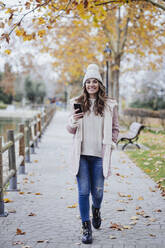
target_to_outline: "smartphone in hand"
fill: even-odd
[[[82,108],[80,103],[74,103],[74,108],[75,110],[78,109],[80,110],[76,112],[76,114],[84,112],[82,110]]]

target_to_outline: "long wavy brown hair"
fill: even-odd
[[[104,110],[106,103],[107,97],[105,91],[105,87],[102,83],[98,81],[99,83],[99,89],[97,93],[96,94],[96,100],[94,105],[94,109],[93,109],[95,114],[98,115],[103,116],[104,114]],[[87,92],[85,84],[84,83],[83,92],[77,99],[76,97],[76,102],[81,104],[83,109],[83,111],[84,113],[89,111],[90,113],[90,109],[91,103],[89,99],[90,98],[88,92]]]

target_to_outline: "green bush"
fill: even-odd
[[[2,102],[0,102],[0,109],[6,109],[7,107],[7,105]]]
[[[10,94],[5,93],[2,87],[0,87],[0,101],[1,101],[6,104],[11,104],[13,100],[13,96],[9,93]]]
[[[143,100],[136,100],[130,104],[130,107],[135,108],[145,108],[153,110],[158,110],[165,109],[165,100],[161,97],[154,98],[154,97],[151,99],[152,98],[148,99],[141,101]]]
[[[44,102],[44,98],[46,95],[45,87],[43,83],[39,82],[38,83],[34,83],[30,78],[27,78],[25,81],[25,89],[26,97],[30,102],[35,103],[39,103],[39,104]]]

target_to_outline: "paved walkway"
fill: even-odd
[[[129,248],[136,247],[141,248],[145,247],[152,248],[161,248],[165,247],[165,201],[161,196],[154,182],[132,163],[122,151],[115,151],[113,154],[113,174],[109,179],[105,181],[105,189],[104,198],[102,206],[102,216],[103,220],[101,230],[93,230],[94,241],[92,245],[85,245],[81,244],[81,221],[79,217],[79,210],[77,206],[77,188],[75,180],[70,171],[69,157],[72,143],[72,135],[68,134],[65,129],[67,113],[58,111],[47,129],[37,150],[31,157],[31,163],[26,166],[27,175],[23,175],[18,177],[19,182],[18,186],[22,192],[11,192],[4,196],[14,202],[4,204],[6,208],[10,213],[7,218],[0,217],[0,248],[22,247],[27,248],[33,247],[56,248],[65,247],[69,248],[74,247],[85,247],[89,246],[93,248],[110,247],[118,248],[123,247]],[[22,235],[17,235],[17,228],[21,230]],[[114,229],[110,228],[113,223]]]

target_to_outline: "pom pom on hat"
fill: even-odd
[[[90,64],[89,66],[88,64],[87,70],[84,77],[83,82],[83,86],[85,85],[85,81],[90,78],[94,78],[98,80],[102,83],[103,83],[103,81],[101,76],[99,72],[99,68],[98,65],[94,64]]]

